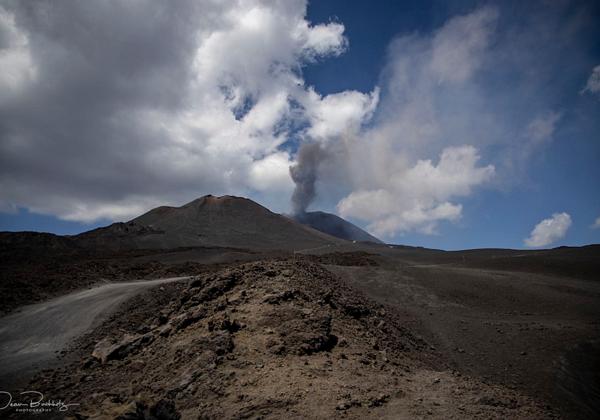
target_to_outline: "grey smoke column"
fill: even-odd
[[[306,210],[315,197],[315,183],[317,179],[318,168],[325,155],[324,151],[320,144],[316,143],[307,143],[301,145],[298,153],[297,164],[290,167],[290,174],[296,185],[292,198],[292,209],[294,214],[298,215],[306,212]]]

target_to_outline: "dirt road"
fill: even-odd
[[[57,361],[57,355],[75,338],[83,334],[101,322],[124,301],[146,289],[165,283],[186,279],[189,277],[175,277],[144,281],[137,281],[118,283],[112,283],[86,290],[76,292],[41,303],[23,307],[22,310],[0,319],[0,384],[2,388],[13,387],[25,381],[38,370],[54,366]]]

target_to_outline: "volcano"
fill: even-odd
[[[296,221],[319,231],[338,238],[351,241],[364,242],[383,243],[382,241],[355,225],[340,217],[333,214],[319,211],[307,212],[291,216]]]
[[[49,396],[79,402],[77,418],[280,418],[288,416],[306,418],[421,418],[425,412],[440,418],[599,418],[594,394],[599,386],[592,369],[597,360],[598,344],[600,245],[534,251],[499,249],[447,251],[397,245],[377,245],[377,239],[341,218],[319,211],[294,218],[274,213],[247,198],[206,196],[179,207],[160,206],[134,219],[69,237],[37,232],[0,232],[0,315],[0,389],[32,389]]]
[[[94,247],[114,249],[171,249],[181,247],[209,246],[218,247],[231,247],[251,249],[272,249],[295,250],[306,249],[339,243],[339,239],[275,213],[249,199],[227,195],[220,197],[206,195],[180,207],[160,206],[126,223],[115,223],[109,226],[83,233],[74,237],[77,242],[86,248]]]

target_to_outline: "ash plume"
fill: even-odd
[[[307,143],[301,145],[299,150],[296,164],[290,167],[290,174],[296,186],[291,199],[293,214],[298,215],[303,214],[314,199],[316,194],[315,185],[318,175],[318,169],[321,162],[325,156],[325,152],[319,143]]]

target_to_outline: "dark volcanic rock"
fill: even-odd
[[[126,334],[119,342],[114,343],[109,339],[104,339],[97,343],[91,356],[97,359],[102,363],[105,363],[110,360],[117,359],[121,359],[127,356],[131,353],[139,350],[140,348],[154,340],[154,336],[149,333],[142,335],[132,335]]]
[[[383,243],[382,241],[355,225],[340,217],[329,213],[318,211],[313,212],[307,212],[294,215],[291,217],[298,222],[311,227],[322,232],[339,238],[351,241],[364,242]]]
[[[76,242],[87,248],[130,249],[170,249],[182,247],[212,246],[257,249],[301,249],[321,246],[339,242],[337,238],[307,227],[286,217],[272,212],[249,199],[231,196],[218,197],[207,195],[179,207],[158,207],[126,223],[118,223],[81,234],[73,237]]]

